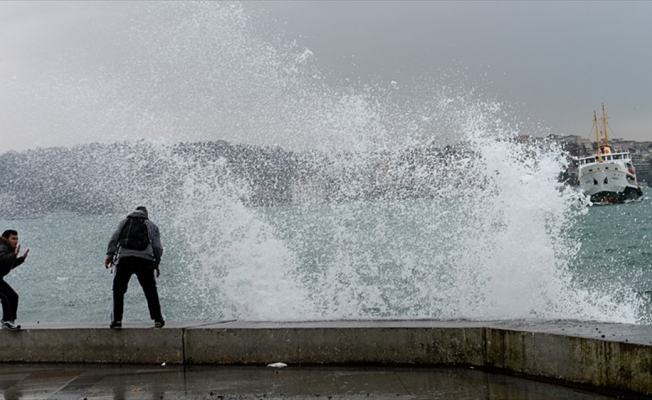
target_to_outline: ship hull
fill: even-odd
[[[639,187],[636,180],[635,174],[629,172],[628,167],[625,162],[615,161],[586,165],[580,168],[580,173],[579,180],[581,189],[585,195],[589,196],[593,203],[620,203],[639,199],[642,195],[642,191]]]
[[[623,191],[619,192],[607,191],[602,191],[590,196],[591,202],[601,204],[609,204],[622,203],[628,201],[632,201],[640,199],[642,195],[642,191],[640,188],[630,187],[626,187]]]

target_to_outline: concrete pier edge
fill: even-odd
[[[646,395],[652,395],[652,330],[651,326],[562,320],[554,321],[441,321],[425,320],[364,321],[269,322],[252,322],[236,321],[172,323],[161,329],[153,329],[150,324],[125,322],[122,331],[110,330],[106,324],[24,323],[22,332],[0,330],[0,362],[29,363],[211,364],[228,365],[265,365],[276,362],[289,364],[337,365],[372,364],[430,366],[471,366],[489,368],[605,389],[621,390]]]

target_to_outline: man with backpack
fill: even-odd
[[[158,227],[149,219],[147,210],[144,206],[140,206],[119,223],[109,242],[105,262],[107,270],[114,262],[116,266],[116,271],[113,282],[113,307],[110,328],[115,329],[121,329],[124,306],[124,296],[127,290],[129,281],[132,275],[136,275],[146,297],[150,316],[155,322],[154,328],[162,328],[165,324],[161,311],[154,273],[156,272],[156,279],[161,275],[159,265],[163,251]]]

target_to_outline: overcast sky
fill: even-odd
[[[592,111],[605,102],[612,127],[618,136],[652,141],[652,80],[649,75],[652,70],[652,3],[643,1],[408,1],[352,2],[323,1],[319,2],[274,2],[265,4],[283,22],[288,35],[314,51],[325,68],[349,73],[352,69],[362,74],[379,74],[386,79],[405,80],[414,75],[435,74],[445,71],[464,71],[471,85],[484,83],[501,100],[518,104],[523,113],[544,121],[554,132],[585,135],[591,130]]]
[[[115,139],[127,138],[139,129],[155,131],[175,126],[190,138],[206,139],[205,126],[183,124],[175,109],[201,120],[202,97],[215,104],[233,101],[242,111],[242,120],[236,120],[231,111],[218,110],[214,121],[232,121],[223,127],[235,134],[209,138],[233,140],[247,122],[246,106],[254,98],[243,95],[269,85],[256,81],[262,67],[240,75],[211,67],[222,62],[244,72],[252,64],[251,51],[261,54],[269,51],[257,41],[239,37],[242,24],[270,45],[296,45],[293,51],[310,50],[311,64],[329,83],[348,80],[383,85],[392,81],[398,84],[434,80],[476,88],[502,102],[512,105],[521,119],[533,121],[554,133],[590,136],[592,112],[605,102],[614,136],[638,140],[652,140],[652,51],[652,2],[638,1],[451,1],[339,1],[247,2],[233,7],[238,17],[227,16],[225,4],[214,5],[222,10],[214,14],[204,11],[189,24],[180,11],[168,12],[172,2],[143,2],[136,13],[132,2],[0,2],[0,136],[2,151],[104,140],[116,130],[125,131]],[[213,81],[229,81],[231,96],[220,97],[210,91],[220,90],[216,83],[198,85],[194,82],[200,75]],[[271,65],[283,57],[267,54],[262,59]],[[239,38],[227,43],[213,38],[220,35]],[[172,83],[171,76],[188,78],[186,84]],[[143,96],[140,84],[157,89]],[[266,107],[273,107],[276,97],[269,94]],[[196,41],[198,49],[183,50]],[[280,138],[271,138],[272,143],[281,143]]]

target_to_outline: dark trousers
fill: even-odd
[[[136,257],[128,257],[119,259],[117,266],[113,282],[113,306],[112,321],[122,321],[124,306],[124,296],[127,291],[130,278],[135,273],[146,298],[151,319],[158,321],[163,321],[157,288],[154,274],[155,270],[154,263],[148,260]]]
[[[13,289],[10,285],[0,278],[0,300],[2,305],[3,315],[2,321],[14,321],[17,317],[17,312],[19,296]]]

